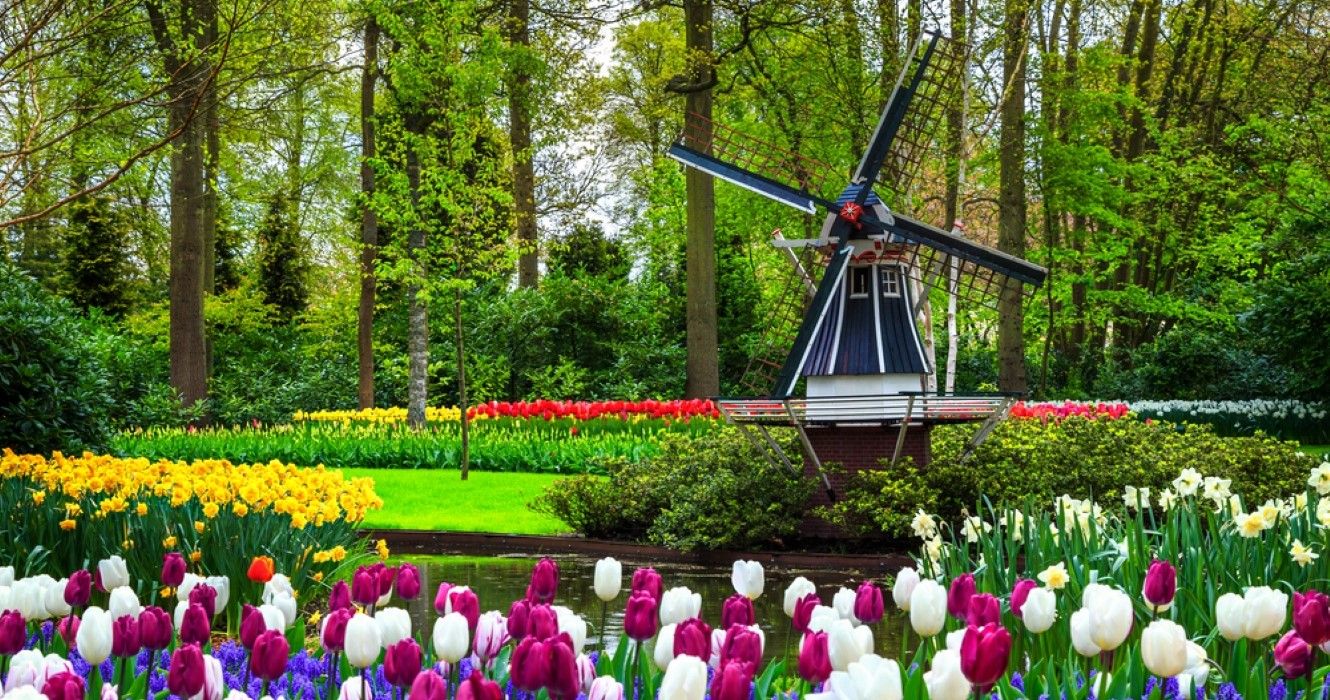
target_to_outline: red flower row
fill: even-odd
[[[587,420],[604,417],[625,419],[635,416],[659,419],[719,418],[720,414],[713,403],[707,399],[620,401],[558,401],[542,399],[528,402],[505,402],[493,401],[468,408],[468,416],[472,418],[481,417],[542,418],[548,420],[570,418],[578,420]]]
[[[1094,419],[1102,418],[1111,420],[1128,417],[1130,409],[1126,403],[1082,402],[1065,401],[1060,403],[1051,402],[1033,403],[1019,402],[1012,407],[1010,417],[1024,419],[1059,420],[1071,417]]]

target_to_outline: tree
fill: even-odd
[[[1003,50],[1002,71],[1004,89],[1001,97],[999,151],[1000,181],[999,206],[999,250],[1022,258],[1025,252],[1026,223],[1025,162],[1025,85],[1028,26],[1028,8],[1025,0],[1005,0],[1006,13],[1002,25]],[[1004,391],[1026,392],[1027,382],[1024,349],[1022,295],[1020,289],[1003,288],[999,302],[998,352],[999,388]]]
[[[608,237],[600,226],[595,224],[579,224],[569,233],[559,238],[548,247],[548,266],[551,273],[558,273],[570,278],[587,277],[601,277],[614,280],[626,281],[632,265],[622,243]]]
[[[377,81],[379,29],[373,15],[365,19],[363,43],[364,54],[360,87],[361,161],[360,165],[361,197],[360,278],[360,288],[357,321],[358,381],[358,405],[362,410],[374,406],[374,366],[373,333],[376,279],[375,269],[378,241],[378,230],[376,214],[370,203],[374,192],[374,175],[373,162],[376,157],[375,130],[375,86]]]
[[[126,228],[124,221],[104,197],[94,195],[73,205],[70,215],[70,226],[66,236],[64,259],[64,274],[69,289],[68,298],[83,309],[97,308],[113,316],[119,316],[128,310],[130,303],[128,296],[129,272],[127,261]]]
[[[308,256],[293,219],[288,199],[279,192],[270,199],[268,212],[258,233],[260,285],[264,302],[276,308],[283,318],[291,319],[304,311],[308,301]]]
[[[539,59],[531,50],[530,21],[530,0],[509,0],[507,22],[512,57],[508,77],[509,142],[513,155],[513,195],[515,207],[517,236],[520,252],[518,263],[518,287],[529,288],[538,285],[539,237],[536,218],[534,155],[531,131],[533,96],[531,88],[532,64]]]

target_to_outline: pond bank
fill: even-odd
[[[686,552],[663,547],[618,541],[593,539],[573,536],[544,536],[422,530],[366,529],[363,533],[374,539],[384,539],[397,556],[458,554],[518,556],[575,555],[596,558],[610,556],[625,560],[726,567],[737,559],[755,560],[770,568],[790,570],[818,569],[855,572],[863,576],[876,578],[891,574],[913,563],[907,556],[894,552],[875,554],[846,554],[791,551],[771,552],[743,552],[724,550]]]

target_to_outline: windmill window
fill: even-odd
[[[894,268],[883,268],[880,270],[881,276],[880,284],[883,297],[897,297],[901,296],[900,274],[898,270]]]
[[[871,292],[871,270],[867,267],[855,267],[851,269],[851,283],[850,298],[866,298],[870,296]]]

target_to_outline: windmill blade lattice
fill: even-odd
[[[823,249],[804,247],[796,260],[781,266],[783,273],[773,273],[772,277],[780,277],[779,288],[771,314],[763,319],[763,330],[738,385],[751,395],[767,395],[774,385],[791,347],[794,343],[809,302],[808,283],[816,289],[825,270],[827,257]]]
[[[915,43],[898,79],[898,86],[910,79],[923,68],[911,102],[892,143],[878,180],[877,189],[890,191],[894,209],[898,208],[913,186],[929,153],[940,150],[946,131],[941,128],[949,110],[955,106],[967,47],[938,35],[923,34]]]
[[[758,175],[780,184],[814,195],[827,194],[827,182],[833,183],[833,191],[843,177],[835,168],[824,162],[789,151],[767,141],[715,122],[691,111],[686,117],[684,128],[677,142],[681,146]]]

